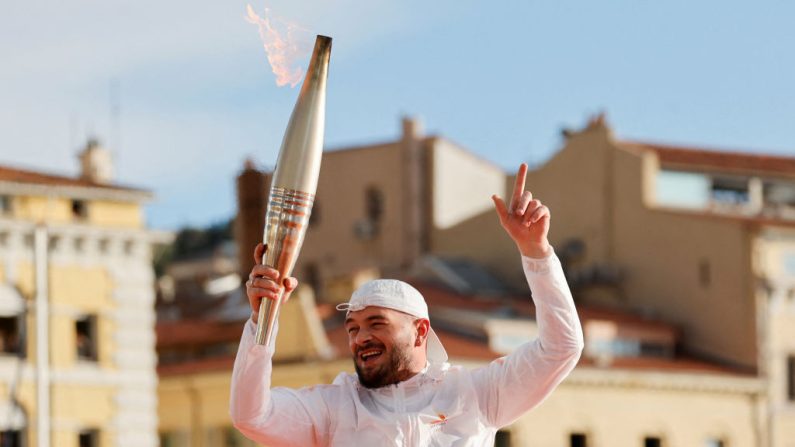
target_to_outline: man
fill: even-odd
[[[539,333],[538,339],[525,344],[509,355],[475,370],[449,366],[445,351],[430,325],[426,305],[420,293],[406,283],[393,280],[377,280],[365,284],[352,295],[350,302],[337,307],[347,312],[345,323],[356,374],[341,373],[332,384],[300,389],[270,388],[272,346],[259,346],[254,343],[255,324],[261,299],[274,299],[280,286],[277,271],[261,265],[254,266],[246,289],[253,309],[252,319],[246,325],[235,363],[232,382],[231,415],[235,426],[252,440],[271,446],[492,446],[496,432],[544,400],[577,364],[583,345],[582,331],[560,264],[547,239],[550,222],[550,211],[524,189],[527,166],[523,164],[519,169],[510,208],[497,196],[492,196],[500,223],[516,244],[522,256],[522,263],[535,302]],[[281,282],[287,294],[298,284],[293,277]],[[261,244],[254,252],[259,265],[263,250]]]

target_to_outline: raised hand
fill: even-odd
[[[534,199],[531,191],[525,191],[525,183],[527,171],[527,165],[523,163],[520,167],[516,177],[514,189],[509,206],[497,195],[492,196],[500,223],[516,244],[522,255],[533,258],[543,258],[553,252],[547,238],[550,225],[550,210],[538,200]]]
[[[261,302],[263,298],[272,299],[278,299],[282,287],[284,288],[283,301],[286,302],[289,298],[292,291],[297,287],[298,283],[297,279],[293,277],[286,277],[283,281],[279,281],[280,274],[277,270],[261,264],[266,248],[265,244],[259,243],[254,251],[254,256],[255,264],[249,276],[249,280],[245,283],[247,295],[252,309],[252,321],[257,322]]]

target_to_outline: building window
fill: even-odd
[[[10,354],[24,356],[23,343],[23,319],[19,316],[4,316],[0,318],[0,354]],[[0,447],[4,447],[1,443]]]
[[[92,315],[77,319],[75,323],[76,337],[76,352],[78,360],[95,361],[98,359],[97,352],[97,325],[96,316]]]
[[[135,250],[135,241],[131,240],[126,240],[128,241],[125,241],[123,246],[124,254],[130,256],[128,255],[133,255]]]
[[[669,343],[665,343],[645,341],[640,341],[640,356],[645,357],[649,357],[670,358],[674,356],[674,346]]]
[[[771,214],[774,216],[789,219],[793,219],[793,210],[795,210],[795,184],[788,182],[779,182],[765,181],[763,186],[764,206],[766,214]]]
[[[790,355],[787,360],[787,397],[790,402],[795,402],[795,355]]]
[[[644,447],[662,447],[662,442],[661,438],[657,437],[645,437],[644,440]]]
[[[98,247],[101,254],[105,255],[109,253],[110,249],[110,241],[104,238],[99,241]]]
[[[82,254],[85,250],[85,238],[81,237],[75,237],[73,241],[75,253]]]
[[[569,443],[570,447],[587,447],[587,436],[582,433],[572,433],[570,436],[570,441]]]
[[[79,433],[79,438],[78,447],[99,447],[99,431],[95,429],[89,430],[84,430]]]
[[[48,240],[48,247],[49,251],[57,251],[60,249],[61,243],[61,237],[52,235]]]
[[[377,237],[380,231],[380,223],[383,213],[383,194],[378,188],[370,186],[365,191],[365,218],[354,223],[354,234],[358,240],[372,240]]]
[[[20,430],[8,430],[0,432],[0,447],[23,447],[23,432]]]
[[[365,192],[365,197],[366,215],[369,220],[374,223],[378,223],[382,217],[383,211],[383,201],[384,201],[382,192],[377,187],[369,187]]]
[[[709,204],[711,188],[711,183],[709,178],[703,174],[688,172],[660,170],[656,178],[656,202],[660,205],[680,208],[701,209],[706,209]]]
[[[721,205],[736,206],[748,203],[750,198],[748,179],[744,178],[713,178],[711,188],[711,196],[713,203]]]
[[[498,430],[495,437],[494,447],[512,447],[511,439],[511,435],[510,431],[504,430]]]
[[[88,211],[86,202],[82,200],[72,200],[72,213],[74,218],[79,219],[86,219],[88,215]]]
[[[164,432],[160,434],[160,447],[190,447],[190,437],[188,433],[184,431],[172,431],[170,432]]]
[[[12,200],[10,196],[6,195],[0,195],[0,216],[10,215],[12,211]]]

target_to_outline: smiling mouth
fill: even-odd
[[[375,362],[379,358],[380,358],[383,353],[383,351],[376,349],[368,349],[361,352],[358,357],[364,365],[369,365]]]

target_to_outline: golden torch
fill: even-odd
[[[282,279],[290,275],[297,259],[304,238],[316,191],[321,160],[324,132],[326,85],[332,38],[324,36],[317,36],[309,67],[284,136],[271,186],[265,219],[264,238],[266,249],[262,263],[276,269]],[[263,299],[260,307],[256,339],[259,345],[269,345],[282,301],[283,286],[277,299]]]

